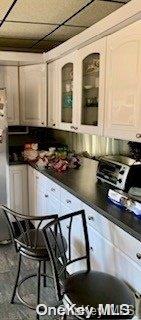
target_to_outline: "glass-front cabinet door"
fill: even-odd
[[[101,39],[79,50],[78,51],[78,65],[77,69],[78,79],[77,93],[78,93],[77,99],[77,103],[79,110],[79,131],[92,134],[102,134],[103,132],[104,105],[104,91],[105,69],[105,50],[106,46],[105,39]]]
[[[58,60],[57,65],[57,75],[58,79],[57,84],[57,93],[58,107],[59,105],[58,112],[58,122],[60,129],[69,130],[69,131],[73,131],[77,130],[77,127],[75,123],[75,54],[73,53],[74,54],[70,54],[65,57]]]

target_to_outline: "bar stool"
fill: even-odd
[[[88,234],[85,214],[83,210],[57,218],[47,225],[43,232],[46,240],[46,244],[55,277],[55,287],[58,300],[63,302],[65,310],[64,319],[68,313],[68,309],[74,305],[73,309],[74,315],[80,319],[87,319],[87,308],[93,307],[93,314],[91,314],[90,319],[131,319],[134,317],[135,309],[135,298],[133,293],[125,283],[119,279],[109,274],[91,270],[90,265],[90,255]],[[72,225],[77,224],[77,217],[82,223],[82,230],[84,237],[84,245],[85,253],[77,258],[72,258],[72,250],[73,246],[71,245],[73,232],[73,228]],[[69,232],[68,233],[68,249],[67,256],[65,250],[63,256],[62,265],[59,271],[58,267],[58,253],[56,256],[56,253],[59,249],[57,241],[57,234],[61,235],[62,246],[64,245],[64,241],[62,224],[67,224]],[[74,263],[80,261],[86,261],[86,270],[77,272],[70,275],[67,272],[67,267]],[[52,225],[56,225],[57,232],[56,235],[56,246],[52,247],[48,231],[52,232]],[[63,285],[63,292],[60,284],[60,277],[64,278]],[[77,308],[84,306],[83,313],[79,314],[79,309]]]
[[[33,216],[24,215],[17,213],[10,209],[5,206],[1,206],[2,210],[6,217],[11,233],[11,235],[15,249],[19,256],[18,269],[12,296],[11,301],[13,305],[16,295],[23,304],[31,309],[36,310],[36,307],[29,304],[21,297],[20,293],[20,289],[21,285],[29,279],[37,276],[37,299],[36,306],[40,304],[41,282],[41,277],[43,277],[43,283],[46,288],[46,277],[52,278],[53,277],[46,274],[46,262],[50,260],[44,237],[42,230],[46,223],[53,220],[59,216],[55,215]],[[37,273],[31,274],[26,276],[19,281],[19,278],[21,269],[22,257],[37,261],[38,265],[38,269]],[[65,243],[65,250],[64,248],[64,244],[62,248],[61,247],[62,243],[60,235],[57,235],[58,240],[58,245],[60,249],[59,252],[66,250],[66,241]],[[49,236],[53,246],[54,241],[54,237],[51,231]],[[41,265],[43,265],[43,273],[41,270]],[[39,319],[39,315],[37,313],[37,319]]]

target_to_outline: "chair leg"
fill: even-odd
[[[41,261],[38,262],[38,266],[37,281],[38,290],[37,293],[37,305],[40,304],[40,292],[41,278]],[[36,319],[39,320],[39,316],[37,313]]]
[[[21,254],[19,254],[19,259],[18,268],[17,275],[14,288],[11,300],[11,304],[15,303],[14,302],[15,296],[16,294],[16,290],[18,283],[20,273],[21,263]]]
[[[43,278],[43,283],[44,287],[48,286],[46,284],[46,261],[44,261],[43,264],[43,273],[45,274]]]

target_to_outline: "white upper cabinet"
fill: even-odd
[[[48,89],[48,126],[55,127],[65,130],[93,134],[103,134],[104,100],[105,89],[104,87],[105,79],[105,64],[106,42],[105,38],[95,42],[92,44],[87,46],[49,64],[48,71],[49,86]]]
[[[40,65],[36,65],[24,66],[20,67],[20,106],[21,124],[25,125],[34,126],[46,126],[47,114],[47,105],[46,96],[47,90],[46,79],[47,81],[46,72],[47,72],[45,64],[38,64]]]
[[[78,130],[76,129],[77,115],[78,111],[76,107],[76,84],[77,80],[76,73],[76,53],[72,53],[56,61],[56,75],[55,79],[56,83],[56,110],[58,122],[57,126],[61,129],[72,131]]]
[[[105,77],[105,64],[106,44],[106,40],[107,39],[103,38],[77,51],[77,80],[76,84],[77,90],[77,111],[79,116],[78,123],[78,128],[79,132],[102,135],[103,131],[104,102],[105,88],[104,89]]]
[[[8,125],[18,125],[19,123],[19,92],[18,67],[16,66],[4,66],[4,86],[6,87],[7,97],[7,111]]]
[[[108,37],[107,43],[107,47],[106,84],[106,93],[105,116],[105,126],[104,135],[108,136],[137,141],[141,141],[141,21],[139,21],[119,31]]]
[[[48,127],[55,128],[57,128],[57,111],[56,94],[56,62],[51,62],[53,63],[49,63],[48,66],[47,71],[48,69],[48,84],[47,88],[48,94]]]

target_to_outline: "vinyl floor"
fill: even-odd
[[[24,306],[19,302],[16,297],[14,304],[10,304],[10,300],[15,280],[17,269],[18,256],[12,244],[8,245],[0,245],[0,320],[36,320],[36,312]],[[21,295],[25,300],[31,304],[36,305],[37,282],[37,278],[34,277],[24,283],[21,287]],[[53,281],[51,279],[47,279],[47,283],[48,287],[44,288],[42,284],[41,291],[41,303],[45,303],[48,306],[52,306],[56,305],[56,301],[54,289],[53,285]],[[37,261],[32,261],[24,257],[22,263],[22,268],[21,273],[22,277],[29,274],[36,273],[37,267]],[[54,317],[55,316],[49,316],[40,316],[41,320],[51,319],[58,319],[58,316]],[[47,269],[47,273],[51,275],[51,268],[48,262]]]

